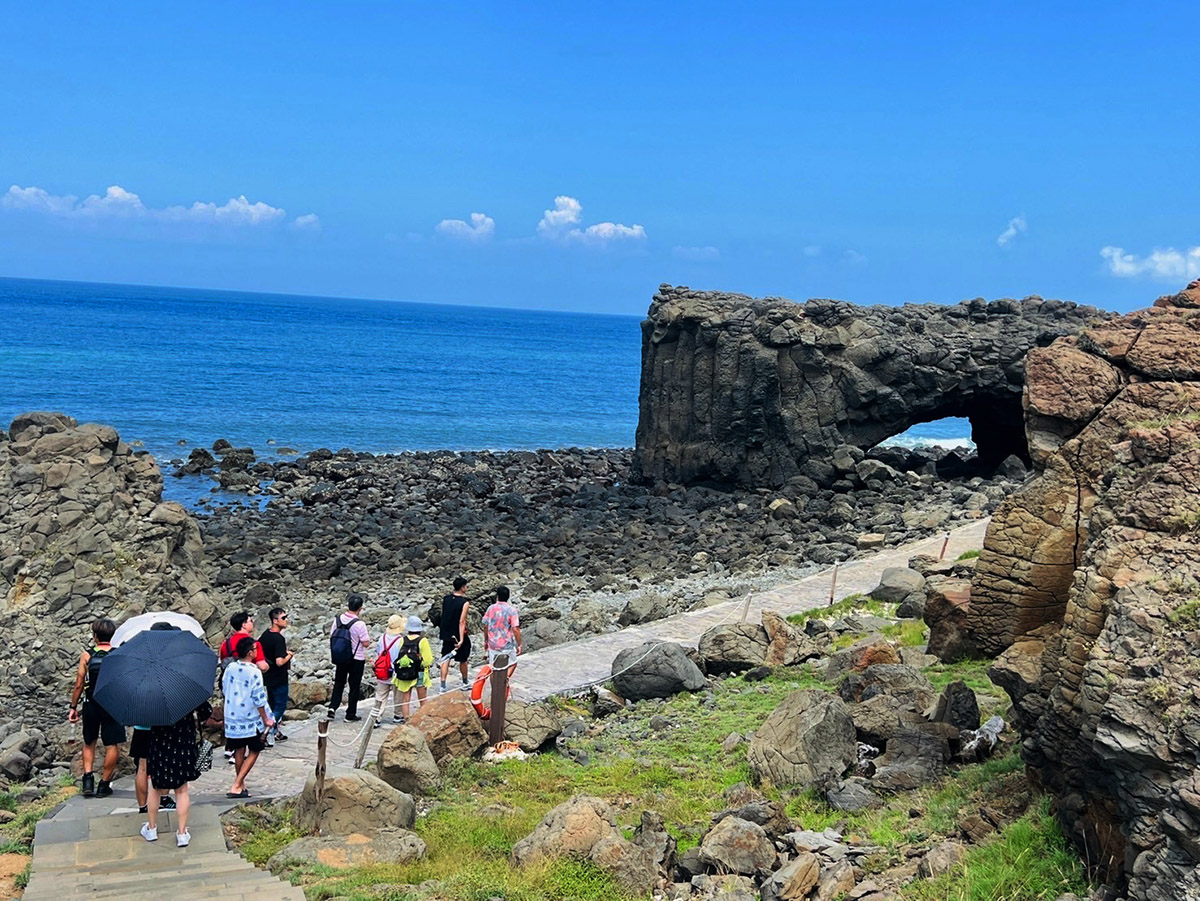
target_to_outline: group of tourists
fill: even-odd
[[[288,649],[284,631],[288,625],[288,611],[278,606],[268,611],[270,626],[255,639],[253,615],[241,610],[229,619],[231,632],[220,644],[217,654],[223,700],[225,756],[235,772],[226,797],[240,799],[251,797],[245,781],[263,751],[288,738],[281,727],[289,699],[288,675],[295,652]],[[433,686],[434,653],[421,616],[392,614],[383,633],[373,642],[362,614],[366,598],[358,592],[349,594],[345,609],[334,618],[329,631],[331,661],[334,666],[331,718],[346,695],[345,721],[359,722],[358,705],[369,653],[376,682],[374,719],[378,728],[389,705],[395,725],[405,723],[412,709],[424,702]],[[188,846],[188,783],[199,776],[200,727],[214,715],[207,701],[171,725],[134,726],[129,752],[136,765],[135,792],[139,810],[148,816],[140,832],[147,841],[156,841],[158,810],[177,810],[176,846]],[[92,623],[92,643],[80,656],[68,717],[70,723],[82,723],[83,741],[81,790],[85,797],[108,798],[127,728],[107,712],[94,696],[101,665],[112,650],[117,623],[104,617]],[[439,689],[445,693],[452,663],[457,663],[463,691],[469,689],[470,656],[468,579],[457,577],[451,592],[430,610],[441,644]],[[489,664],[506,657],[510,676],[523,649],[519,615],[506,586],[499,586],[482,619],[484,648]],[[96,744],[102,738],[106,750],[98,782],[94,772]],[[152,624],[150,630],[180,628],[165,622]]]

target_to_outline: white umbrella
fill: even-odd
[[[196,619],[186,614],[168,611],[146,613],[132,617],[120,625],[116,631],[111,641],[111,646],[116,647],[127,641],[135,635],[148,630],[156,623],[166,623],[188,632],[202,639],[205,635],[203,627]]]

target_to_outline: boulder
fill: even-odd
[[[883,806],[883,800],[873,793],[863,779],[852,777],[838,783],[826,792],[826,800],[833,809],[849,813],[855,813]]]
[[[928,784],[940,778],[945,773],[945,763],[949,756],[946,740],[919,728],[907,728],[900,731],[889,739],[884,755],[879,758],[872,784],[878,788],[890,791],[909,790]]]
[[[629,599],[617,620],[618,625],[623,627],[645,623],[663,618],[667,613],[666,607],[660,595],[652,592],[646,592]]]
[[[705,835],[700,844],[700,859],[705,865],[723,873],[732,873],[751,876],[767,872],[772,868],[776,860],[776,851],[773,843],[762,828],[757,824],[731,816],[721,820]]]
[[[973,656],[976,652],[975,644],[968,634],[967,625],[971,600],[971,582],[965,579],[944,578],[929,581],[926,591],[926,599],[923,617],[930,630],[927,651],[945,663],[952,663]]]
[[[618,653],[612,664],[613,681],[617,692],[628,701],[669,697],[681,691],[698,691],[707,685],[704,675],[688,657],[682,646],[668,642],[648,642],[638,647],[628,648]]]
[[[762,884],[761,893],[762,901],[803,901],[818,882],[820,873],[820,862],[816,855],[806,852],[802,852],[775,872]]]
[[[780,666],[789,666],[822,656],[822,651],[802,631],[791,624],[781,615],[772,611],[764,611],[762,615],[762,624],[767,633],[768,643],[762,664],[769,667]]]
[[[433,756],[440,768],[452,759],[473,757],[488,745],[488,737],[476,712],[465,693],[451,692],[427,699],[409,719],[409,724],[422,732]]]
[[[600,839],[591,849],[589,859],[601,869],[609,873],[622,888],[632,896],[646,897],[661,877],[652,850],[625,839],[616,831]]]
[[[511,698],[506,701],[504,735],[505,740],[516,742],[523,751],[530,753],[538,750],[556,739],[562,730],[562,723],[556,712],[545,703],[528,703]]]
[[[932,721],[949,724],[960,731],[977,730],[980,725],[980,710],[975,692],[960,680],[949,684],[938,698]]]
[[[847,860],[840,860],[822,869],[816,890],[811,896],[810,901],[833,901],[844,896],[855,887],[854,867]]]
[[[754,823],[762,828],[772,839],[791,831],[792,825],[781,802],[764,799],[755,799],[735,807],[724,809],[713,816],[714,824],[727,817],[731,816]]]
[[[913,705],[920,711],[931,704],[935,696],[933,686],[920,670],[908,664],[895,663],[891,664],[874,664],[859,672],[850,672],[838,688],[838,694],[846,703],[865,701],[880,695],[885,695],[907,705]]]
[[[616,825],[616,812],[605,800],[578,794],[549,811],[530,835],[520,840],[512,847],[512,862],[518,866],[525,866],[547,859],[566,857],[578,860],[589,860],[593,849],[602,839],[612,836],[620,837]]]
[[[923,878],[932,878],[951,871],[965,858],[966,848],[962,843],[955,841],[944,841],[930,849],[921,860],[917,874]]]
[[[638,825],[635,829],[633,841],[648,851],[659,875],[664,878],[670,876],[675,869],[677,845],[675,840],[666,829],[663,817],[655,811],[643,811]]]
[[[869,596],[878,601],[898,603],[904,600],[910,594],[923,590],[925,585],[925,577],[920,573],[906,567],[891,567],[885,569],[881,575],[879,584],[869,592]]]
[[[901,662],[899,652],[891,642],[881,635],[872,634],[832,654],[825,666],[824,677],[826,681],[835,681],[845,673],[852,670],[861,671],[874,664],[897,664]]]
[[[748,756],[751,772],[756,780],[781,787],[805,788],[840,776],[856,759],[856,744],[854,726],[845,704],[841,699],[822,691],[802,690],[790,694],[780,703],[754,735],[749,747]]]
[[[430,794],[440,786],[440,772],[422,732],[413,726],[404,725],[391,729],[380,748],[377,757],[377,771],[380,778],[395,789],[412,794]]]
[[[28,754],[14,747],[0,753],[0,772],[9,779],[13,781],[26,781],[32,773],[32,761]]]
[[[369,834],[357,833],[342,835],[307,836],[295,840],[273,855],[266,864],[272,872],[278,872],[291,865],[310,865],[315,864],[340,870],[381,864],[400,865],[423,859],[428,851],[424,841],[413,832],[397,829],[380,829]]]
[[[331,768],[327,772],[323,796],[318,804],[316,796],[316,774],[309,776],[297,801],[295,812],[296,823],[302,830],[332,835],[369,834],[382,829],[410,829],[415,822],[416,808],[411,796],[392,787],[378,777],[364,770]]]
[[[898,619],[923,619],[926,605],[926,594],[924,589],[910,593],[898,604],[895,614]]]
[[[769,642],[767,630],[763,626],[745,623],[718,625],[705,632],[699,642],[699,650],[706,663],[706,670],[713,674],[739,672],[764,664]]]

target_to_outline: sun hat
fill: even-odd
[[[398,614],[394,614],[389,617],[387,625],[387,634],[392,635],[401,635],[404,627],[403,618]]]
[[[424,628],[424,625],[421,619],[415,615],[410,615],[407,620],[406,628],[408,633],[416,633],[423,632]]]

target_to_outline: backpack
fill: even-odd
[[[101,664],[104,658],[111,651],[93,648],[89,652],[89,659],[87,671],[87,682],[85,695],[87,700],[94,700],[93,694],[97,682]]]
[[[374,663],[374,670],[376,678],[380,681],[387,681],[392,677],[393,667],[393,663],[390,652],[400,638],[400,636],[396,636],[391,642],[385,645]]]
[[[428,614],[428,619],[434,628],[440,628],[442,612],[442,601],[436,599],[430,606]]]
[[[335,619],[335,628],[330,638],[330,646],[331,662],[337,665],[347,664],[354,659],[354,652],[351,634],[351,627],[358,617],[352,617],[348,623],[343,621],[341,613]]]
[[[225,638],[220,646],[218,654],[219,658],[219,672],[222,677],[230,665],[237,659],[231,641],[232,636]]]
[[[417,638],[406,638],[396,659],[393,670],[395,678],[401,681],[412,681],[417,679],[421,669],[420,643],[422,639],[418,636]]]

